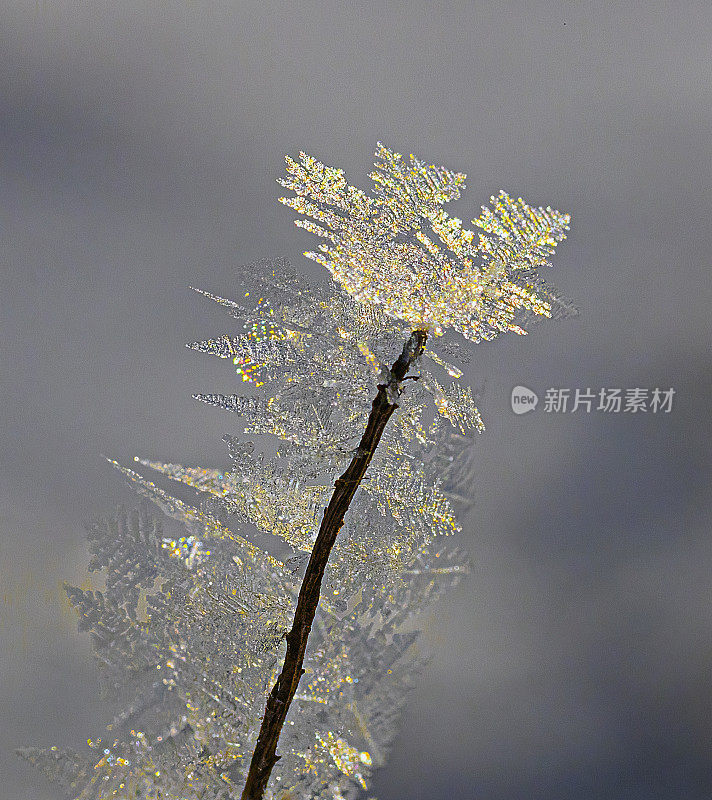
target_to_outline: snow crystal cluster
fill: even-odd
[[[569,217],[549,209],[534,209],[501,193],[475,222],[483,232],[477,238],[441,208],[463,188],[464,175],[403,158],[379,145],[373,198],[347,184],[342,173],[303,154],[281,182],[296,194],[282,201],[312,220],[297,223],[330,242],[311,256],[328,267],[336,281],[327,287],[305,285],[283,259],[243,268],[238,300],[200,293],[225,307],[234,321],[231,332],[187,346],[231,361],[241,389],[236,394],[200,393],[195,399],[231,413],[232,432],[225,437],[230,465],[224,469],[179,465],[138,457],[131,468],[112,462],[148,502],[131,512],[122,511],[90,527],[91,570],[104,573],[104,589],[66,589],[101,666],[103,689],[120,709],[102,737],[89,741],[86,752],[30,748],[21,752],[77,800],[234,800],[239,799],[269,690],[278,674],[304,568],[337,478],[355,455],[379,383],[387,382],[391,364],[414,328],[429,331],[427,348],[396,400],[398,405],[346,517],[330,559],[301,680],[280,739],[279,755],[266,796],[270,800],[342,799],[360,796],[374,768],[383,764],[406,693],[423,661],[421,626],[435,598],[456,584],[468,566],[448,536],[460,530],[455,513],[467,506],[474,477],[473,441],[483,427],[470,387],[460,383],[468,353],[452,332],[475,342],[507,330],[519,332],[526,314],[550,316],[562,303],[537,275],[567,227]]]

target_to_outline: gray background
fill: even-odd
[[[227,465],[221,434],[236,429],[230,416],[191,401],[191,391],[234,389],[230,365],[183,349],[182,343],[228,330],[228,317],[185,288],[191,284],[231,296],[239,292],[234,266],[265,256],[285,256],[315,279],[323,279],[300,254],[311,242],[277,201],[283,154],[307,150],[365,187],[375,142],[468,172],[468,190],[453,210],[468,221],[498,188],[573,213],[572,233],[556,258],[552,278],[580,306],[580,317],[478,346],[467,378],[482,391],[481,408],[489,429],[479,438],[475,505],[461,536],[474,561],[473,576],[442,604],[428,637],[437,652],[411,701],[390,762],[372,786],[382,800],[707,799],[712,787],[712,539],[710,535],[710,162],[712,9],[708,2],[302,2],[0,2],[0,133],[0,240],[2,313],[0,487],[0,796],[9,800],[49,800],[57,794],[11,753],[18,744],[78,743],[99,732],[110,711],[98,701],[96,666],[60,591],[61,580],[83,581],[87,559],[81,522],[133,498],[100,454],[127,461],[136,453],[192,464]],[[542,394],[547,387],[674,387],[678,393],[670,415],[511,414],[508,393],[519,382]]]

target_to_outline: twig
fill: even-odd
[[[325,512],[300,589],[292,627],[286,637],[287,645],[283,668],[267,700],[265,711],[241,800],[262,800],[272,770],[279,757],[276,753],[279,737],[303,671],[303,663],[310,631],[318,606],[322,581],[331,551],[349,506],[370,463],[389,419],[398,406],[397,400],[401,385],[411,365],[424,351],[427,335],[424,330],[415,330],[404,345],[402,353],[393,365],[387,382],[379,386],[357,453],[342,476],[336,480],[333,494]]]

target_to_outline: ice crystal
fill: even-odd
[[[196,290],[229,311],[234,330],[187,346],[232,362],[242,393],[200,392],[194,398],[232,414],[239,428],[224,437],[231,466],[210,468],[164,462],[142,453],[131,468],[111,462],[163,515],[151,516],[147,504],[90,526],[91,570],[103,572],[105,589],[66,588],[101,667],[103,691],[122,706],[102,738],[90,741],[86,753],[30,748],[22,753],[77,800],[235,800],[239,797],[260,725],[266,695],[280,669],[302,575],[337,477],[356,454],[378,383],[398,405],[351,506],[330,557],[300,683],[280,738],[280,754],[266,796],[269,800],[352,799],[367,787],[373,768],[383,764],[406,693],[423,660],[418,618],[468,570],[465,558],[451,545],[450,535],[460,530],[455,511],[470,504],[475,470],[473,440],[484,427],[471,388],[461,382],[468,353],[450,332],[475,341],[520,328],[526,312],[548,317],[563,305],[537,274],[567,231],[569,216],[500,194],[474,223],[483,232],[477,236],[441,208],[464,188],[464,175],[402,157],[378,145],[373,197],[347,184],[343,174],[302,153],[299,163],[287,158],[288,177],[280,182],[296,195],[281,200],[307,218],[296,223],[330,242],[308,255],[328,267],[337,284],[307,287],[283,258],[244,267],[238,300]],[[408,386],[391,380],[390,366],[415,326],[434,333]]]
[[[101,738],[90,740],[86,753],[27,748],[22,754],[77,799],[104,800],[115,797],[152,799],[238,798],[267,693],[282,654],[282,640],[299,583],[288,568],[205,516],[198,541],[191,544],[202,556],[193,560],[144,508],[129,515],[122,512],[92,528],[94,548],[93,569],[102,569],[114,589],[106,592],[66,588],[80,616],[80,628],[91,632],[108,694],[129,700]],[[409,563],[409,573],[397,583],[363,585],[342,614],[335,614],[325,602],[305,664],[305,673],[280,744],[281,759],[275,771],[271,798],[351,796],[366,783],[374,767],[382,764],[395,731],[394,723],[414,673],[422,662],[412,620],[467,569],[460,556],[422,549]],[[136,607],[135,590],[124,581],[125,592],[115,590],[122,576],[117,551],[125,553],[130,563],[141,551],[145,616],[127,611]]]
[[[336,281],[357,300],[377,305],[387,314],[416,328],[427,328],[438,334],[450,327],[472,341],[492,338],[501,331],[525,332],[515,318],[524,311],[550,317],[556,299],[540,279],[538,269],[546,264],[557,243],[564,239],[571,217],[549,208],[535,208],[501,191],[472,223],[484,232],[478,235],[462,226],[462,220],[447,214],[442,205],[460,196],[466,175],[430,165],[411,155],[409,161],[378,143],[374,173],[370,175],[375,187],[373,197],[347,183],[343,170],[327,166],[303,152],[298,162],[287,157],[287,176],[279,182],[295,194],[280,200],[303,216],[295,224],[329,241],[304,255],[327,267]]]

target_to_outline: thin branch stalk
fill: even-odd
[[[404,345],[402,353],[393,365],[388,382],[378,386],[366,427],[356,454],[346,470],[336,481],[334,491],[325,512],[300,589],[292,627],[286,637],[287,647],[282,671],[268,697],[265,711],[241,800],[262,800],[272,770],[279,757],[276,753],[279,737],[301,676],[304,672],[303,665],[308,639],[319,602],[322,582],[332,548],[344,521],[345,515],[373,457],[389,419],[398,406],[397,399],[401,385],[411,365],[423,352],[427,336],[424,330],[415,330]]]

